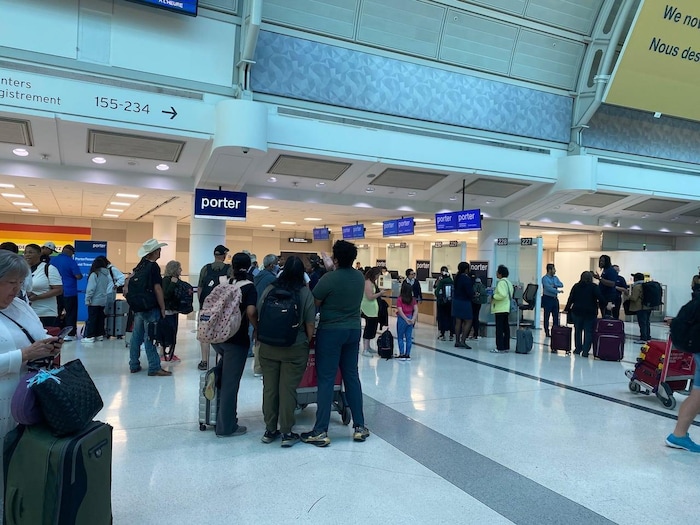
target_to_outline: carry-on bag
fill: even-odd
[[[551,334],[550,347],[552,352],[555,352],[559,350],[564,350],[568,355],[571,351],[572,328],[568,326],[553,326],[551,329]]]
[[[526,354],[531,352],[533,348],[533,336],[532,331],[528,328],[518,328],[516,332],[516,347],[515,352],[519,354]]]
[[[105,423],[94,421],[75,435],[64,437],[55,437],[49,428],[43,425],[20,426],[6,435],[4,442],[5,523],[9,525],[35,524],[68,525],[108,525],[112,523],[111,497],[112,427]]]
[[[593,355],[601,360],[612,361],[619,361],[623,359],[624,355],[625,334],[623,321],[611,318],[596,319],[593,340]]]

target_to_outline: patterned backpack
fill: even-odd
[[[244,280],[229,284],[221,284],[215,287],[206,298],[199,314],[197,338],[202,343],[221,343],[231,338],[239,330],[242,319],[241,305],[242,299],[241,287],[253,283],[248,280]]]

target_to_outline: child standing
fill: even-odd
[[[397,302],[397,328],[399,355],[399,359],[403,361],[411,361],[410,354],[412,342],[412,336],[413,328],[417,319],[418,311],[418,304],[416,299],[414,298],[411,284],[406,279],[402,284]]]

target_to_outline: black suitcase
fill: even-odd
[[[112,426],[94,420],[85,429],[71,436],[55,437],[45,425],[21,426],[7,434],[4,441],[5,522],[9,525],[15,524],[58,525],[108,525],[112,522],[111,495]]]
[[[562,350],[569,354],[571,350],[572,328],[568,326],[552,326],[551,331],[550,347],[552,352]]]

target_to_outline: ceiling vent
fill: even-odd
[[[696,208],[698,209],[687,211],[688,212],[683,212],[682,215],[696,218],[700,218],[700,208]]]
[[[267,173],[272,174],[333,181],[338,179],[351,165],[350,163],[300,157],[285,155],[280,155]]]
[[[530,186],[529,184],[504,181],[485,179],[478,179],[464,187],[464,193],[471,195],[484,196],[491,197],[506,198]],[[454,193],[462,194],[462,188]]]
[[[185,145],[184,141],[162,139],[144,136],[107,132],[96,130],[88,130],[88,154],[111,155],[132,158],[171,162],[177,162]]]
[[[572,200],[566,202],[566,204],[580,206],[600,208],[606,207],[627,197],[622,195],[600,192],[596,192],[596,193],[580,195]]]
[[[630,211],[652,213],[664,213],[685,205],[689,204],[689,202],[669,200],[665,199],[658,199],[652,198],[624,209]]]
[[[445,179],[448,175],[426,172],[388,168],[371,181],[371,185],[378,186],[409,189],[416,190],[427,190]]]
[[[5,118],[0,118],[0,143],[6,143],[16,145],[32,146],[33,144],[31,134],[30,122],[25,120],[20,120]]]

